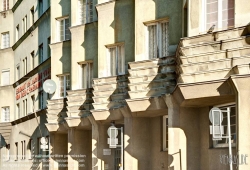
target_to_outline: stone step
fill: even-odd
[[[56,104],[47,104],[47,108],[50,109],[56,109],[65,107],[66,103],[58,103]]]
[[[67,109],[68,112],[75,112],[79,110],[91,110],[92,108],[92,104],[82,104],[82,105],[68,106]]]
[[[128,87],[127,86],[125,87],[120,87],[116,88],[115,92],[112,88],[112,90],[104,90],[100,91],[102,90],[94,91],[93,92],[93,93],[95,97],[100,96],[109,96],[113,94],[122,93],[126,93],[128,91]]]
[[[126,81],[127,79],[127,75],[121,75],[117,76],[113,76],[100,78],[94,78],[93,81],[95,86],[98,85],[106,84],[106,83],[110,84],[108,83],[114,84],[120,81]]]
[[[57,114],[63,111],[66,111],[68,109],[64,108],[58,108],[56,109],[47,109],[47,113],[50,114]]]
[[[175,65],[164,65],[160,66],[148,67],[137,69],[132,69],[134,70],[129,69],[128,71],[131,77],[145,76],[156,75],[159,73],[168,73],[175,72]]]
[[[209,71],[203,72],[190,73],[184,74],[180,74],[178,81],[178,83],[190,83],[206,81],[216,80],[226,78],[235,73],[234,72],[231,68],[227,68],[225,69],[221,69]]]
[[[158,88],[170,86],[175,86],[176,84],[176,80],[162,79],[158,80],[156,80],[144,82],[138,83],[129,84],[130,91],[150,90],[150,89],[154,88]]]
[[[162,87],[157,88],[153,88],[149,90],[144,90],[130,91],[128,92],[130,97],[130,99],[142,98],[146,97],[150,97],[161,96],[163,94],[168,94],[172,92],[175,87],[175,84],[174,86]]]
[[[73,101],[74,102],[68,101],[67,103],[69,108],[70,107],[75,105],[79,105],[79,106],[85,103],[93,103],[93,99],[87,99],[87,100]]]
[[[230,39],[236,38],[242,36],[249,35],[250,33],[250,25],[246,26],[235,28],[219,31],[208,34],[203,34],[195,36],[182,38],[180,42],[180,45],[183,47],[190,46],[196,44],[201,44],[214,41],[218,41]]]
[[[126,93],[122,93],[118,94],[114,94],[107,96],[103,96],[93,97],[94,103],[106,103],[110,101],[114,101],[116,100],[118,101],[123,100],[127,98],[128,98],[128,94]]]
[[[199,72],[210,71],[220,69],[232,68],[237,65],[241,65],[246,63],[250,63],[250,55],[246,55],[248,56],[244,56],[231,58],[217,60],[205,62],[196,63],[192,64],[189,64],[181,65],[179,70],[181,74],[182,73],[194,73]]]
[[[152,75],[148,75],[133,77],[129,77],[129,81],[132,85],[134,83],[146,82],[150,81],[163,79],[165,78],[171,80],[176,78],[176,77],[175,73],[157,73],[159,74]]]
[[[218,41],[208,43],[204,44],[197,44],[192,46],[184,47],[180,47],[180,51],[181,55],[185,56],[190,55],[202,54],[206,53],[213,52],[221,50],[244,47],[249,46],[250,42],[250,36],[244,36],[237,38],[233,39]]]
[[[96,91],[102,91],[107,90],[112,91],[113,88],[114,92],[118,87],[127,87],[128,81],[120,81],[122,82],[118,82],[113,84],[104,84],[96,86],[93,86],[95,92]]]
[[[180,56],[179,59],[180,59],[179,64],[189,64],[201,62],[211,61],[220,59],[224,59],[228,58],[244,56],[245,55],[249,55],[250,53],[250,45],[249,47],[235,48],[227,50],[222,50],[214,52],[206,53],[198,55],[186,56]]]
[[[105,110],[110,109],[117,108],[127,105],[125,100],[120,100],[122,101],[112,101],[105,103],[93,103],[94,110]]]
[[[64,100],[66,99],[62,98],[60,99],[47,100],[47,102],[49,105],[52,104],[59,104],[64,103]]]

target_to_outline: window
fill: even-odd
[[[43,13],[43,0],[39,0],[39,15],[40,17]]]
[[[6,147],[6,160],[10,160],[10,144],[7,144]]]
[[[16,106],[16,110],[17,118],[20,118],[21,117],[20,112],[20,104],[17,104]]]
[[[107,59],[108,60],[107,62],[108,76],[112,76],[125,74],[125,60],[124,49],[124,45],[122,44],[119,45],[107,47],[108,48]]]
[[[66,75],[62,75],[58,76],[59,78],[59,97],[66,97],[66,90],[70,90],[70,75],[68,74]]]
[[[26,56],[23,60],[23,75],[26,75],[27,73],[27,58]]]
[[[156,22],[152,24],[152,23],[147,25],[147,31],[146,46],[148,59],[156,58],[160,57],[164,57],[168,55],[169,53],[169,37],[168,26],[168,22],[166,21],[162,21],[160,22]]]
[[[26,116],[27,114],[27,99],[23,100],[23,116]]]
[[[94,6],[93,4],[93,0],[78,0],[78,15],[77,13],[78,19],[78,24],[83,24],[88,23],[93,21],[93,13],[94,9],[93,11]]]
[[[43,45],[42,43],[39,47],[39,63],[40,65],[43,61]]]
[[[27,15],[23,18],[22,23],[23,21],[23,33],[24,35],[27,30]]]
[[[17,25],[16,28],[16,43],[18,41],[19,37],[19,25]]]
[[[69,22],[69,18],[68,17],[66,18],[59,19],[57,20],[58,28],[58,41],[62,41],[69,40],[70,38]]]
[[[30,20],[31,24],[30,23],[31,27],[34,23],[34,7],[32,7],[30,11],[30,18],[31,16]]]
[[[163,151],[167,151],[168,147],[168,115],[164,115],[166,116],[163,116]]]
[[[223,126],[225,134],[223,135],[228,135],[227,117],[227,113],[226,111],[228,107],[230,110],[230,115],[231,137],[231,143],[234,148],[236,145],[236,135],[237,137],[236,130],[236,111],[234,103],[233,105],[221,106],[217,107],[222,110],[223,118],[223,120],[221,124]],[[229,138],[223,138],[220,140],[213,140],[213,146],[214,148],[223,147],[228,147],[229,140],[227,139]],[[212,136],[211,134],[210,136]]]
[[[204,0],[205,4],[203,4],[205,7],[205,16],[205,30],[203,31],[207,31],[213,24],[215,24],[215,28],[221,28],[226,29],[229,27],[235,26],[234,25],[234,4],[235,4],[234,0]]]
[[[16,81],[20,79],[20,65],[17,65],[16,70]]]
[[[47,44],[48,44],[47,48],[48,58],[51,57],[51,51],[50,46],[49,46],[51,42],[51,38],[49,37],[47,40]]]
[[[37,155],[41,155],[42,154],[42,150],[40,146],[41,137],[37,138]]]
[[[2,33],[2,43],[1,47],[2,49],[10,47],[10,41],[9,32],[5,32],[7,33]]]
[[[93,65],[92,61],[90,62],[85,62],[81,64],[80,65],[80,73],[81,87],[79,87],[84,89],[87,88],[91,88],[92,86],[93,70]]]
[[[3,107],[2,110],[2,120],[1,118],[2,122],[9,122],[10,120],[10,108],[8,107]]]
[[[35,68],[35,64],[34,51],[33,51],[30,56],[31,56],[31,70]]]
[[[44,101],[43,95],[43,91],[40,91],[39,94],[39,109],[43,109],[44,105],[43,101]]]
[[[1,78],[2,76],[1,81],[1,85],[4,86],[11,84],[10,83],[10,71],[8,70],[2,70],[2,73]]]
[[[31,98],[32,103],[31,103],[30,107],[32,108],[30,109],[32,113],[33,111],[34,113],[35,107],[35,95],[32,95]]]
[[[15,153],[15,160],[18,160],[18,142],[16,142],[15,145],[16,146]]]
[[[29,158],[27,159],[32,159],[34,155],[34,148],[33,141],[34,140],[30,139],[28,144]]]
[[[3,0],[3,11],[10,9],[9,8],[9,0]]]

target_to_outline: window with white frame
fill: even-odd
[[[215,24],[215,28],[219,28],[226,29],[229,27],[235,26],[234,25],[234,16],[235,12],[234,11],[234,7],[235,3],[234,0],[203,0],[204,18],[205,27],[203,31],[207,31],[213,24]]]
[[[62,41],[69,40],[70,38],[69,22],[69,18],[67,17],[63,18],[57,19],[58,31],[57,29],[58,33],[58,41]]]
[[[78,24],[83,24],[88,23],[93,21],[93,13],[94,9],[93,0],[78,0],[78,11],[77,15],[78,19]]]
[[[16,67],[16,81],[20,79],[20,66],[19,63]]]
[[[6,33],[2,33],[2,40],[1,47],[2,49],[10,47],[10,41],[9,32],[4,32]]]
[[[39,97],[39,109],[43,109],[44,107],[44,98],[43,91],[40,91],[39,94],[38,99]]]
[[[1,118],[2,122],[9,122],[10,120],[10,110],[9,106],[7,107],[2,107],[2,120]]]
[[[66,91],[69,90],[70,90],[70,75],[68,74],[64,75],[60,75],[58,76],[59,80],[59,97],[64,97],[65,99],[66,95]]]
[[[1,85],[4,86],[11,84],[10,83],[10,70],[2,70],[1,79]]]
[[[27,14],[23,19],[22,21],[23,25],[23,33],[24,35],[27,30]]]
[[[30,25],[32,26],[34,23],[35,22],[34,17],[34,8],[33,6],[30,10]]]
[[[107,46],[107,76],[112,76],[125,74],[125,52],[124,45],[122,42],[122,44]]]
[[[40,65],[43,61],[43,45],[42,43],[39,47],[39,63]]]
[[[33,139],[30,139],[28,145],[28,159],[32,159],[35,153],[34,152],[34,148]]]
[[[40,17],[43,13],[43,0],[39,0],[39,15]]]
[[[2,7],[3,11],[10,9],[9,8],[9,0],[3,0],[3,9]]]
[[[27,99],[23,100],[23,116],[26,116],[27,114]]]
[[[6,161],[9,160],[10,160],[10,144],[7,144],[6,147]]]
[[[19,25],[17,25],[16,28],[16,43],[19,39]]]
[[[86,62],[79,63],[80,67],[79,76],[80,74],[79,80],[81,80],[80,88],[86,89],[84,88],[90,88],[92,87],[93,71],[93,65],[92,61],[84,61]]]
[[[167,20],[164,20],[156,22],[145,23],[147,27],[146,32],[146,51],[148,58],[149,59],[163,57],[169,55],[169,36],[168,25],[169,25]]]
[[[16,106],[16,117],[19,118],[21,117],[20,112],[20,105],[19,102]]]
[[[162,125],[163,129],[163,151],[167,151],[168,147],[168,115],[164,115],[166,116],[163,116],[163,127]]]
[[[230,123],[231,137],[230,141],[228,138],[221,138],[221,140],[213,140],[213,147],[215,148],[224,147],[228,147],[229,144],[227,143],[231,142],[232,146],[235,147],[236,145],[236,135],[237,137],[236,130],[236,111],[235,104],[229,104],[231,105],[226,105],[216,106],[214,107],[218,107],[221,111],[222,109],[223,119],[223,120],[221,124],[222,125],[224,129],[222,130],[226,133],[224,135],[228,136],[228,132],[227,117],[227,113],[226,111],[228,107],[230,110]],[[210,136],[212,136],[211,134]]]

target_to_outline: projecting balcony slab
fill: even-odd
[[[221,50],[223,50],[235,48],[240,48],[245,47],[250,45],[250,36],[244,36],[237,38],[233,39],[225,40],[222,41]]]
[[[174,65],[163,65],[165,66],[161,66],[160,71],[162,73],[167,73],[165,74],[170,73],[175,73],[176,70],[176,66]]]
[[[88,88],[89,89],[83,89],[71,90],[67,90],[68,97],[69,96],[80,95],[85,95],[87,93],[91,93],[92,89]]]
[[[47,109],[48,114],[57,114],[61,112],[61,111],[65,111],[67,109],[65,108],[53,108],[51,109]]]
[[[54,104],[60,104],[64,103],[64,99],[62,98],[63,99],[59,99],[47,100],[47,102],[49,105]]]
[[[175,80],[163,79],[158,79],[160,80],[155,80],[151,81],[138,83],[130,84],[129,85],[130,91],[145,90],[151,90],[149,89],[154,88],[163,87],[172,86],[176,85],[176,81]]]
[[[64,103],[61,103],[57,104],[48,104],[47,107],[49,109],[57,109],[62,108],[66,105]]]
[[[229,68],[225,69],[215,70],[204,72],[199,72],[188,74],[180,74],[178,82],[181,83],[192,83],[197,82],[208,81],[220,79],[226,78],[235,73],[234,72],[234,71],[230,69],[232,68]]]
[[[84,102],[86,101],[80,100],[78,101],[69,101],[67,102],[68,106],[68,107],[75,106],[81,106],[83,103]]]
[[[107,83],[116,83],[117,81],[117,76],[110,76],[110,77],[96,78],[93,79],[94,85],[97,85]]]
[[[113,121],[115,120],[119,120],[123,119],[123,116],[120,110],[121,109],[108,110],[110,109],[103,109],[99,110],[91,110],[93,116],[96,121],[105,120]]]
[[[106,96],[101,96],[93,97],[94,103],[104,103],[109,102],[110,98],[109,100],[110,96],[110,95]]]
[[[59,126],[59,124],[57,123],[46,123],[45,125],[47,128],[49,132],[56,132],[58,130]]]
[[[154,67],[160,64],[161,63],[159,58],[154,58],[156,59],[146,60],[138,61],[134,62],[130,62],[128,63],[131,69],[136,69],[148,67]]]
[[[111,97],[111,101],[118,101],[125,100],[123,99],[129,98],[128,93],[118,93],[120,94],[115,94],[111,95],[110,99]]]
[[[249,62],[248,64],[244,64],[235,66],[233,69],[237,74],[250,74],[250,67]]]

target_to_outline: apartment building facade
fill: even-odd
[[[246,18],[250,15],[248,6],[244,6],[245,0],[208,0],[176,1],[154,0],[52,0],[41,0],[35,1],[21,0],[12,2],[7,0],[3,2],[2,23],[10,22],[0,27],[2,35],[0,61],[1,76],[0,103],[2,114],[0,126],[1,140],[1,169],[9,169],[16,167],[23,169],[50,169],[140,170],[173,169],[205,169],[209,170],[230,168],[226,158],[222,161],[221,156],[228,154],[228,142],[231,141],[234,155],[245,155],[246,162],[249,148],[247,143],[248,91],[247,86],[249,70],[249,39],[250,29]],[[209,110],[213,107],[231,110],[232,140],[213,140],[209,132]],[[46,79],[52,79],[56,84],[56,92],[50,95],[44,92],[42,86]],[[46,139],[46,151],[41,150],[41,137]],[[238,169],[249,169],[247,163],[238,165]],[[111,146],[111,136],[115,134],[116,139],[115,146]],[[205,33],[214,23],[215,27],[212,33]],[[226,127],[226,121],[221,123]]]

